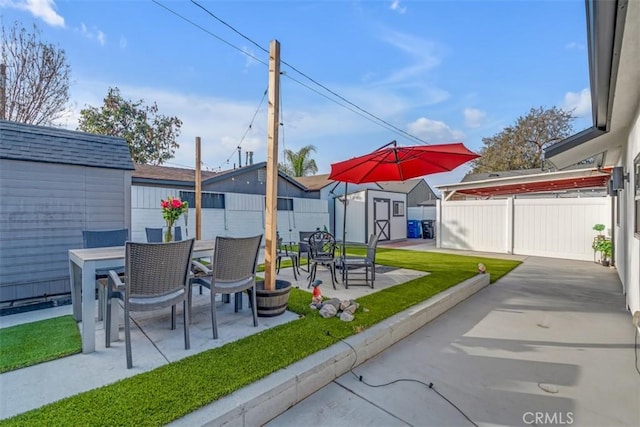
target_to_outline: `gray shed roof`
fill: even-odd
[[[384,190],[409,193],[411,191],[425,179],[423,178],[415,178],[402,181],[384,181],[378,182],[378,185]]]
[[[142,165],[136,164],[135,171],[132,176],[132,183],[137,184],[175,185],[190,186],[195,185],[195,170],[191,169],[170,167],[153,165]],[[201,177],[203,185],[206,185],[230,179],[239,175],[256,170],[266,168],[266,162],[260,162],[254,164],[219,172],[201,171]],[[308,190],[304,185],[280,170],[277,171],[281,178],[304,191]]]
[[[135,170],[127,143],[123,138],[85,133],[61,128],[38,126],[4,120],[0,120],[0,159],[5,159],[75,165],[114,169]]]

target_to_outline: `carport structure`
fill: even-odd
[[[527,171],[514,171],[503,173],[508,176],[438,186],[443,195],[436,208],[436,244],[438,248],[467,250],[580,260],[586,261],[595,259],[592,244],[594,236],[593,225],[604,224],[608,235],[612,236],[611,228],[614,223],[615,204],[607,191],[611,178],[610,169],[587,168],[556,172],[531,173]]]
[[[553,172],[543,172],[539,174],[510,176],[438,186],[437,187],[442,193],[443,200],[466,198],[485,198],[502,197],[516,195],[582,190],[606,190],[611,177],[611,168],[598,169],[593,168]]]

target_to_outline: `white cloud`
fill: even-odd
[[[254,66],[259,64],[259,61],[255,58],[259,57],[255,54],[254,50],[249,47],[246,46],[242,48],[242,50],[245,54],[246,60],[245,59],[245,64],[244,73],[248,72],[250,67]]]
[[[395,31],[384,31],[382,37],[383,41],[402,51],[412,58],[412,63],[408,66],[395,72],[389,77],[378,84],[387,84],[400,82],[404,82],[408,80],[423,77],[426,72],[433,69],[441,64],[441,59],[440,48],[436,43],[408,34]]]
[[[128,43],[126,37],[121,35],[119,43],[120,48],[124,49],[126,48]]]
[[[96,37],[99,42],[102,46],[104,46],[106,42],[106,36],[102,31],[98,31],[96,34]]]
[[[383,28],[379,28],[377,35],[386,43],[390,45],[408,57],[407,61],[402,61],[408,65],[401,68],[391,70],[387,75],[375,80],[372,72],[367,73],[364,81],[369,86],[365,89],[375,94],[383,92],[391,93],[404,98],[404,102],[412,107],[437,104],[449,98],[450,94],[445,90],[438,87],[431,81],[429,72],[441,64],[441,47],[436,43],[412,35]]]
[[[175,116],[183,121],[178,142],[180,146],[170,164],[174,166],[193,168],[195,160],[195,137],[202,137],[202,160],[206,167],[212,170],[232,168],[238,161],[237,146],[242,145],[242,163],[246,160],[245,151],[254,151],[253,159],[256,163],[266,160],[267,138],[267,119],[266,102],[256,114],[259,100],[244,101],[215,97],[173,92],[157,88],[135,87],[117,84],[124,99],[135,101],[143,100],[145,105],[157,103],[160,115]],[[362,134],[373,127],[379,132],[379,128],[353,114],[346,114],[344,109],[334,104],[314,103],[312,107],[296,108],[291,105],[283,112],[283,123],[280,134],[280,152],[285,148],[296,150],[307,144],[318,145],[317,162],[322,171],[328,170],[329,163],[343,158],[348,158],[351,149],[355,150],[354,154],[362,154],[370,149],[348,144],[362,139]],[[71,88],[72,96],[76,103],[57,124],[70,129],[77,129],[80,109],[90,106],[100,108],[111,84],[82,79],[79,84]],[[377,147],[387,139],[372,138],[372,144]],[[333,149],[340,146],[340,153]]]
[[[573,111],[573,115],[576,117],[583,117],[589,115],[591,112],[591,95],[589,89],[585,88],[581,92],[577,93],[572,92],[568,92],[565,96],[562,108],[567,111]]]
[[[448,125],[441,121],[432,120],[427,118],[421,117],[408,125],[408,132],[417,136],[431,144],[435,144],[453,142],[463,139],[465,135],[464,132],[451,129]]]
[[[54,27],[65,27],[65,23],[64,18],[55,11],[55,2],[52,0],[0,0],[0,7],[12,8],[29,12],[35,17],[41,19],[46,23]]]
[[[473,108],[465,108],[464,110],[465,126],[472,128],[476,128],[480,127],[483,123],[486,117],[486,113],[481,110]]]
[[[575,42],[570,42],[565,45],[565,48],[568,50],[576,49],[577,50],[584,50],[585,48],[585,46],[583,44]]]
[[[390,9],[397,12],[401,14],[403,14],[407,11],[406,7],[402,6],[400,6],[400,0],[393,0],[391,4]]]
[[[106,37],[105,33],[95,27],[89,28],[83,23],[81,23],[79,28],[75,29],[83,36],[88,39],[93,40],[97,40],[100,45],[104,46],[106,42]]]

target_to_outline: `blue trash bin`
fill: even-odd
[[[420,228],[421,226],[420,221],[416,220],[408,220],[407,223],[407,237],[410,238],[419,238],[420,236]]]

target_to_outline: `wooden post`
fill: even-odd
[[[268,97],[268,130],[266,175],[265,238],[265,279],[264,286],[266,290],[275,290],[277,230],[277,197],[278,175],[278,138],[279,116],[279,93],[280,71],[280,43],[274,39],[270,44],[269,62]]]
[[[196,136],[195,147],[196,160],[195,177],[195,224],[196,232],[195,234],[196,240],[201,240],[201,138]]]

